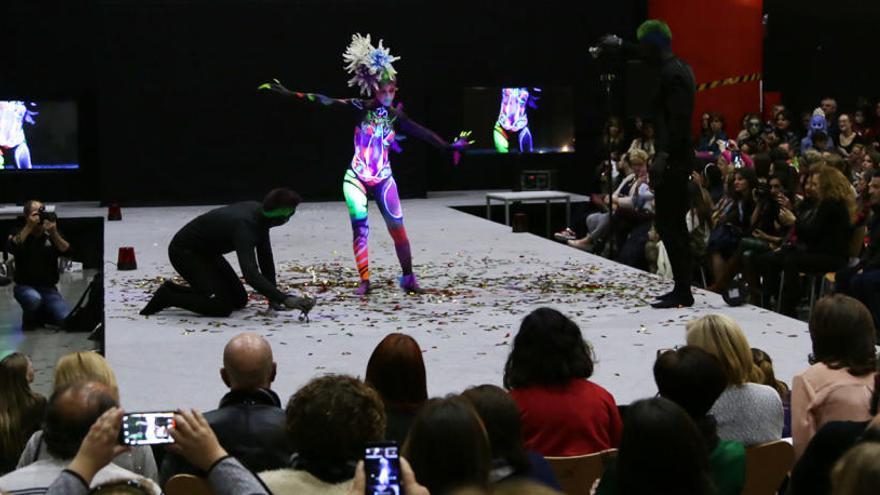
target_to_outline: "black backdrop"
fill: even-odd
[[[291,88],[352,97],[356,92],[348,88],[340,56],[353,32],[383,37],[399,60],[400,98],[410,116],[449,138],[461,129],[461,88],[474,85],[500,85],[514,81],[521,84],[571,86],[575,89],[577,153],[571,163],[587,171],[595,162],[593,142],[600,128],[603,100],[586,47],[605,32],[632,33],[645,14],[645,0],[610,2],[537,1],[311,0],[305,1],[157,0],[71,0],[61,3],[32,0],[7,0],[1,10],[6,50],[0,88],[2,94],[73,96],[82,99],[82,173],[62,175],[0,175],[0,201],[20,201],[31,195],[53,200],[96,199],[146,204],[221,202],[254,197],[277,185],[290,185],[312,200],[338,198],[342,174],[351,157],[352,121],[347,115],[308,106],[284,103],[255,91],[259,82],[277,76]],[[467,187],[470,176],[481,173],[479,161],[467,156],[459,169],[453,168],[448,157],[418,142],[404,142],[405,153],[391,159],[403,195],[418,196],[429,190]],[[565,188],[585,191],[586,181]]]

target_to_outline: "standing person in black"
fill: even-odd
[[[662,20],[650,19],[641,24],[637,31],[640,54],[651,64],[655,64],[659,70],[659,86],[653,98],[651,114],[655,130],[655,155],[650,171],[650,181],[655,193],[655,226],[666,249],[672,268],[675,285],[672,291],[659,297],[652,305],[656,308],[691,307],[694,301],[691,291],[692,265],[686,215],[689,209],[688,183],[694,155],[691,139],[691,124],[696,88],[694,75],[689,65],[677,57],[671,50],[671,29]]]
[[[62,236],[57,227],[57,217],[52,213],[46,212],[42,201],[28,200],[24,206],[25,226],[8,240],[8,250],[15,257],[14,296],[23,309],[22,329],[30,329],[45,323],[62,325],[69,312],[69,308],[56,287],[59,280],[58,257],[70,249],[70,245]]]
[[[235,251],[244,277],[247,283],[266,298],[273,309],[298,309],[307,313],[314,304],[313,300],[284,294],[277,289],[274,264],[269,232],[270,228],[283,225],[291,218],[301,200],[298,194],[288,189],[281,188],[270,191],[261,203],[254,201],[237,203],[210,211],[189,222],[174,236],[168,248],[170,261],[179,274],[189,283],[189,288],[166,280],[139,314],[151,315],[169,307],[179,307],[207,316],[225,317],[247,305],[247,293],[238,276],[222,255]]]

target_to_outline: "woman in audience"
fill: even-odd
[[[643,118],[640,131],[641,135],[632,141],[628,151],[641,150],[648,154],[649,158],[653,158],[655,152],[655,148],[654,144],[655,140],[655,131],[653,122]]]
[[[840,114],[838,121],[839,132],[837,142],[838,145],[837,150],[845,157],[849,156],[853,149],[854,145],[859,144],[864,144],[864,142],[859,134],[855,130],[851,119],[848,114]]]
[[[386,336],[373,351],[367,366],[365,382],[377,390],[385,405],[386,421],[385,439],[397,441],[401,445],[404,441],[410,426],[417,412],[427,399],[426,374],[420,346],[411,336],[399,333],[393,333]]]
[[[592,350],[584,340],[578,326],[558,311],[550,308],[539,308],[524,318],[505,366],[504,384],[520,409],[526,448],[548,456],[567,456],[588,454],[619,446],[621,432],[621,420],[614,398],[607,390],[587,379],[593,374]]]
[[[522,427],[516,402],[502,389],[493,385],[482,385],[468,389],[461,395],[473,406],[483,423],[487,432],[492,452],[492,469],[490,473],[490,482],[495,483],[523,478],[532,479],[559,491],[560,487],[552,469],[542,455],[536,452],[525,451],[522,438]]]
[[[29,437],[40,428],[45,413],[47,402],[45,398],[31,390],[30,385],[34,376],[34,370],[30,359],[22,353],[15,352],[4,357],[0,363],[0,476],[15,469],[21,454]]]
[[[783,408],[781,399],[773,388],[760,384],[764,380],[761,371],[754,363],[751,350],[744,333],[734,321],[725,315],[715,314],[690,321],[686,327],[687,344],[702,348],[718,358],[726,377],[727,387],[710,411],[718,423],[718,435],[723,440],[731,440],[750,446],[780,439],[783,428]]]
[[[838,495],[875,495],[880,487],[880,442],[868,442],[859,445],[850,450],[835,466],[832,476],[833,494]]]
[[[792,395],[792,423],[793,443],[796,455],[800,456],[817,430],[829,421],[862,421],[870,419],[870,403],[873,392],[877,361],[874,348],[875,332],[872,315],[862,303],[848,296],[837,294],[819,300],[812,313],[809,326],[813,349],[810,361],[814,365],[794,377]]]
[[[407,458],[418,480],[434,495],[443,495],[461,487],[477,487],[484,488],[488,486],[491,461],[491,449],[486,431],[479,417],[468,401],[460,397],[451,397],[443,399],[433,399],[427,402],[415,419],[402,450],[402,455]]]
[[[702,435],[685,410],[670,400],[663,398],[654,398],[634,402],[627,410],[619,453],[616,462],[606,470],[596,491],[596,495],[639,494],[666,495],[692,495],[715,494],[710,471],[708,453]]]
[[[776,379],[772,359],[767,353],[760,349],[751,348],[753,359],[757,367],[761,370],[763,377],[762,384],[772,387],[779,394],[783,404],[784,414],[784,419],[783,438],[791,437],[791,391],[787,384],[780,380]]]
[[[114,399],[119,403],[119,391],[114,372],[105,358],[96,352],[83,351],[70,353],[61,357],[55,367],[53,390],[59,390],[80,381],[94,381],[102,384],[110,388]],[[158,482],[158,471],[153,453],[149,446],[139,446],[131,449],[119,455],[113,459],[113,463],[147,478]],[[47,458],[47,453],[43,444],[42,431],[37,431],[30,438],[20,459],[17,467],[21,468],[39,460]]]
[[[717,157],[721,152],[718,141],[727,142],[728,137],[724,130],[725,122],[722,114],[713,112],[709,114],[709,132],[704,134],[701,138],[695,151],[711,153],[712,157]]]
[[[752,216],[755,206],[753,195],[757,182],[757,177],[753,169],[741,168],[734,173],[733,189],[731,193],[731,201],[726,204],[723,210],[719,211],[715,227],[711,233],[707,250],[710,256],[714,282],[710,289],[716,291],[724,291],[729,281],[738,270],[739,264],[739,258],[737,252],[741,240],[751,234],[752,228]]]
[[[351,486],[358,460],[363,459],[365,443],[383,440],[385,429],[385,416],[383,402],[376,391],[354,377],[339,375],[326,375],[310,381],[291,397],[286,408],[288,438],[296,454],[291,458],[291,468],[260,472],[259,476],[275,495],[326,494],[345,494]]]
[[[714,417],[708,413],[713,405],[726,388],[726,378],[717,358],[703,349],[693,346],[686,346],[679,349],[662,352],[655,361],[653,372],[660,396],[670,400],[682,407],[694,421],[702,435],[709,455],[710,470],[718,495],[739,495],[743,489],[745,478],[745,450],[742,444],[738,442],[721,440],[717,433],[717,424]]]

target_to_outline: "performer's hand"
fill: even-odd
[[[293,93],[282,85],[278,79],[273,79],[272,81],[264,83],[258,86],[258,90],[263,91],[268,91],[284,95]]]
[[[470,140],[471,131],[462,131],[457,138],[453,141],[452,146],[453,149],[461,149],[466,148],[471,145],[475,143],[475,140]]]

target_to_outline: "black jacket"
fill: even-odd
[[[292,453],[286,435],[286,416],[277,394],[267,388],[250,391],[231,391],[221,399],[219,408],[204,414],[206,418],[217,436],[221,446],[250,470],[256,472],[287,467]],[[160,480],[162,484],[176,474],[185,473],[205,475],[175,454],[169,452],[163,461],[160,472]]]
[[[839,201],[828,200],[822,202],[816,207],[806,211],[798,216],[795,229],[798,244],[802,246],[806,251],[836,256],[846,259],[849,252],[849,247],[852,230],[849,214],[846,205]]]

